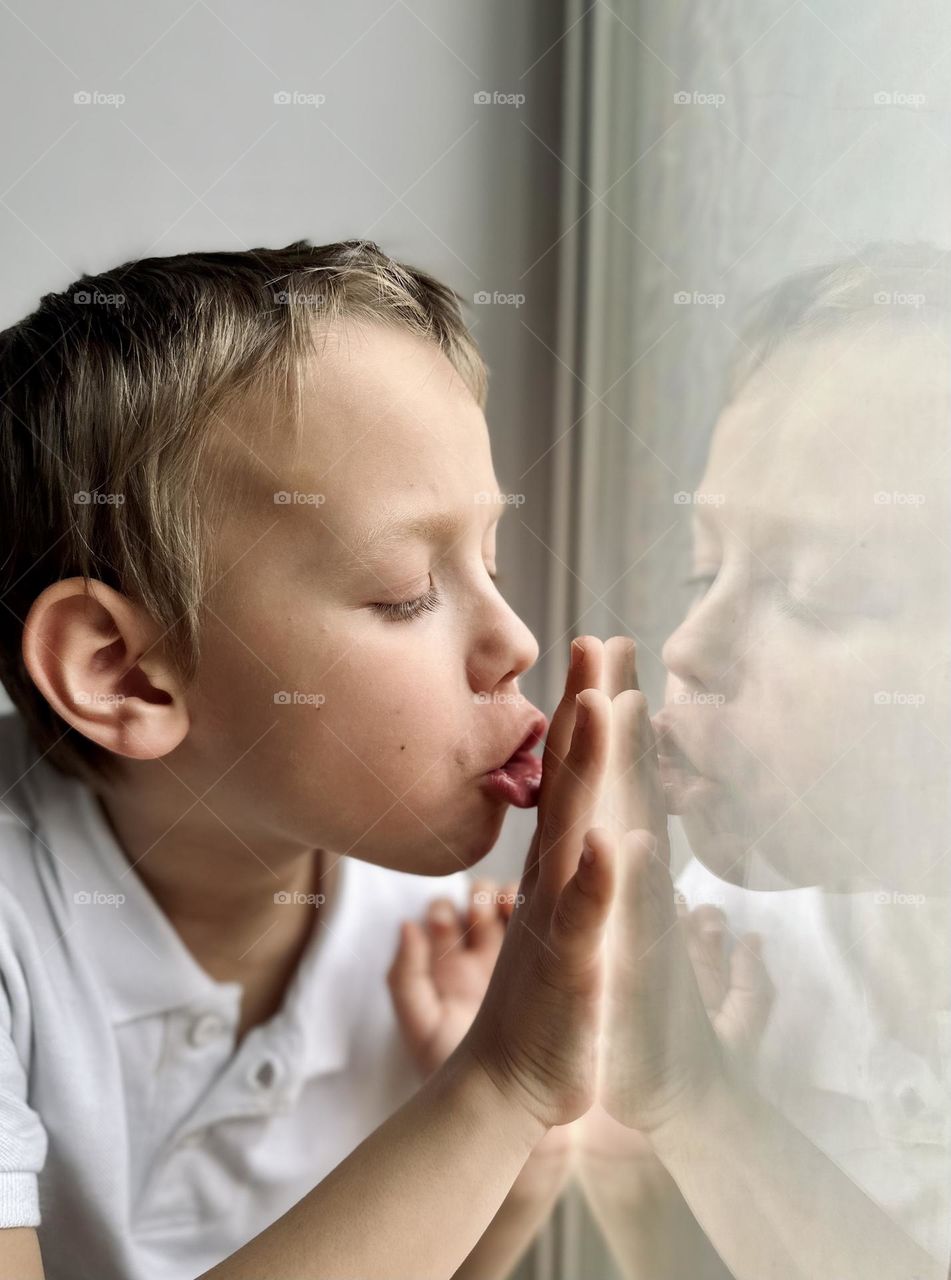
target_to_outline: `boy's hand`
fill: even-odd
[[[603,934],[614,891],[614,838],[605,830],[590,830],[605,776],[609,746],[610,700],[600,687],[604,650],[599,640],[575,641],[564,695],[552,719],[546,742],[537,824],[518,891],[523,899],[512,914],[484,1001],[459,1051],[478,1063],[498,1088],[547,1127],[566,1124],[584,1113],[593,1102],[603,977]],[[585,833],[590,850],[587,860],[578,863]]]
[[[397,1019],[414,1061],[424,1077],[443,1064],[468,1031],[484,996],[501,947],[507,921],[514,910],[518,886],[513,882],[500,890],[494,881],[485,879],[474,882],[467,911],[461,913],[449,898],[439,898],[430,903],[424,922],[408,921],[402,925],[398,949],[388,974],[388,984]]]
[[[501,888],[493,880],[481,879],[473,883],[468,909],[462,913],[448,897],[430,902],[424,922],[407,921],[402,927],[399,946],[388,974],[388,985],[401,1032],[420,1072],[425,1078],[439,1067],[464,1038],[483,999],[503,941],[506,926],[518,900],[518,882],[512,882]],[[515,1185],[522,1194],[540,1180],[547,1187],[554,1161],[558,1159],[567,1171],[571,1148],[571,1125],[552,1128],[533,1150]]]

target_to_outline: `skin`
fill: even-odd
[[[305,1280],[461,1275],[528,1155],[552,1127],[571,1123],[591,1106],[596,1085],[596,1046],[604,981],[604,931],[614,894],[616,842],[607,830],[589,827],[604,784],[610,739],[610,702],[597,686],[598,644],[572,665],[546,741],[538,823],[518,889],[523,904],[505,935],[485,998],[464,1040],[415,1095],[285,1215],[205,1276],[207,1280],[250,1280],[263,1274],[294,1274]],[[35,1232],[0,1233],[0,1272],[43,1280]],[[366,1203],[374,1204],[373,1232],[366,1230]],[[503,1253],[513,1247],[509,1223],[504,1223]]]
[[[275,1010],[313,923],[313,906],[273,903],[277,892],[333,894],[335,860],[344,853],[394,869],[437,876],[473,866],[494,846],[508,807],[479,787],[479,776],[509,756],[537,712],[520,694],[517,681],[538,657],[537,641],[495,586],[496,523],[509,506],[479,497],[499,494],[484,415],[439,349],[399,330],[368,326],[329,334],[304,385],[301,447],[285,423],[260,440],[267,414],[254,403],[214,441],[210,472],[239,450],[242,486],[216,522],[216,565],[204,603],[203,655],[195,684],[183,687],[159,628],[135,603],[99,582],[86,594],[81,578],[57,582],[38,597],[27,617],[22,652],[36,684],[64,719],[123,759],[120,780],[102,786],[99,800],[126,854],[199,961],[218,979],[242,981],[246,992],[241,1033]],[[432,541],[414,538],[355,549],[384,511],[408,518],[447,510],[458,524]],[[433,582],[442,596],[439,607],[414,619],[393,621],[373,606],[417,599]],[[275,492],[322,493],[323,503],[274,503]],[[274,702],[281,692],[321,696],[324,702]]]
[[[948,575],[935,568],[947,563],[948,498],[943,465],[949,401],[946,344],[937,335],[880,324],[867,332],[855,326],[832,339],[784,346],[719,417],[699,495],[723,500],[695,505],[694,573],[700,577],[694,601],[662,651],[668,679],[659,735],[671,727],[706,778],[677,803],[692,850],[720,877],[744,882],[751,847],[791,884],[946,894],[947,768]],[[881,691],[921,694],[922,705],[879,704]],[[919,505],[875,503],[879,492],[922,495]]]
[[[623,843],[623,919],[638,929],[638,964],[613,967],[609,990],[609,1024],[618,1038],[606,1061],[625,1066],[620,1082],[609,1075],[603,1096],[609,1114],[620,1126],[650,1134],[655,1148],[662,1152],[662,1162],[685,1188],[685,1196],[692,1206],[704,1204],[704,1224],[718,1244],[718,1223],[729,1223],[758,1196],[765,1197],[755,1218],[782,1222],[781,1241],[799,1243],[806,1223],[812,1228],[816,1259],[833,1260],[842,1275],[865,1274],[883,1257],[898,1259],[896,1264],[925,1271],[928,1262],[894,1235],[890,1225],[853,1187],[832,1187],[841,1197],[830,1196],[830,1204],[848,1203],[850,1219],[859,1225],[860,1247],[845,1254],[838,1234],[840,1223],[825,1221],[814,1196],[796,1200],[804,1188],[829,1185],[830,1173],[821,1155],[807,1144],[798,1146],[776,1116],[759,1117],[752,1131],[742,1129],[749,1113],[718,1069],[717,1035],[691,967],[685,942],[676,926],[676,912],[663,856],[655,856],[661,844],[656,794],[659,778],[642,704],[622,693],[613,698],[612,711],[617,732],[643,735],[635,740],[643,783],[633,789],[634,795],[653,797],[642,810],[635,803],[633,816],[638,825],[655,831],[652,845],[643,834]],[[568,1073],[570,1103],[551,1108],[544,1088],[540,1090],[532,1068],[541,1050],[550,1054],[553,1044],[544,1029],[556,1023],[535,998],[520,995],[516,977],[526,960],[508,940],[517,934],[507,932],[487,998],[474,1023],[475,1062],[500,1084],[504,1098],[515,1101],[519,1114],[529,1113],[545,1125],[564,1123],[578,1107],[581,1115],[590,1096],[580,1082],[591,1069],[591,1056],[580,1055],[584,1068],[578,1076]],[[775,1258],[776,1238],[755,1234],[751,1239],[726,1242],[740,1251],[727,1259],[740,1277],[766,1274],[765,1264]],[[729,1141],[734,1140],[740,1153],[732,1185],[728,1187],[720,1175],[713,1181],[705,1171],[704,1148],[692,1149],[691,1140],[704,1133],[704,1125],[717,1137],[718,1160],[730,1154]],[[512,1063],[502,1029],[520,1027],[530,1009],[539,1018],[537,1046]],[[791,1183],[767,1180],[763,1192],[747,1184],[741,1174],[747,1170],[779,1168],[778,1151],[792,1156]],[[734,821],[726,825],[727,845],[708,844],[710,859],[736,853],[738,834],[741,853],[743,832]],[[589,1010],[598,986],[593,969],[578,988],[578,970],[568,985],[576,995],[583,994]],[[141,737],[118,710],[111,720],[127,746]],[[174,721],[163,709],[171,703],[157,700],[147,714],[166,732]],[[663,1041],[674,1054],[659,1076],[650,1049]],[[667,1015],[671,1007],[681,1012],[673,1046],[666,1041]],[[882,841],[883,868],[896,866],[894,842]],[[781,841],[774,842],[770,859],[777,868],[786,867]],[[718,1193],[739,1194],[739,1202],[710,1199],[711,1186]],[[224,711],[216,707],[229,728],[235,716],[227,698]],[[767,788],[762,789],[764,813],[776,813]],[[838,868],[831,874],[835,884],[849,883],[847,874]],[[116,639],[107,626],[104,633],[114,637],[108,646],[99,645],[100,660]],[[711,630],[705,634],[714,641],[722,635],[722,629]],[[530,964],[546,963],[544,950]],[[374,1149],[374,1161],[383,1160],[384,1151]],[[561,867],[560,883],[564,883],[568,867]],[[285,682],[281,688],[309,688]],[[86,664],[82,675],[89,676],[92,664]],[[800,874],[814,875],[810,864]],[[293,706],[295,713],[314,709]],[[282,814],[276,827],[290,820]],[[752,725],[755,713],[751,707],[749,721]],[[292,486],[306,491],[305,483]],[[153,652],[146,644],[140,652]],[[221,683],[234,689],[234,681]],[[788,788],[789,778],[779,775]],[[731,820],[735,809],[726,808]]]
[[[648,1267],[659,1274],[692,1274],[699,1280],[722,1280],[727,1274],[644,1134],[616,1122],[598,1102],[576,1123],[552,1128],[534,1148],[499,1215],[458,1273],[460,1280],[488,1280],[509,1273],[573,1172],[579,1175],[593,1209],[627,1274],[640,1278]],[[460,913],[448,899],[434,899],[423,921],[407,921],[388,977],[399,1024],[424,1078],[448,1057],[476,1016],[514,910],[519,886],[477,881],[468,910]],[[678,905],[677,911],[703,1002],[717,1036],[737,1055],[749,1056],[758,1043],[770,1009],[771,987],[758,953],[758,938],[751,934],[729,959],[725,947],[725,919],[717,909],[704,905],[690,912]],[[573,643],[572,654],[584,645],[584,658],[592,664],[589,675],[612,700],[637,683],[634,642],[618,635],[599,646],[590,636]],[[621,743],[615,741],[607,777],[609,785],[629,787],[633,776]],[[598,803],[610,807],[610,797],[602,793]]]
[[[100,582],[58,581],[35,600],[24,629],[23,657],[37,686],[66,721],[123,759],[118,778],[102,785],[98,799],[126,855],[194,956],[216,978],[245,986],[239,1037],[276,1009],[314,925],[314,907],[274,903],[278,892],[333,892],[335,860],[343,853],[395,869],[438,876],[475,864],[495,844],[507,807],[479,785],[484,772],[507,758],[539,716],[518,691],[518,679],[539,655],[536,640],[494,587],[495,525],[506,504],[479,497],[498,494],[483,414],[439,350],[402,332],[370,326],[331,333],[304,389],[301,446],[279,430],[263,442],[237,419],[217,446],[233,448],[243,429],[250,456],[237,497],[215,522],[217,571],[205,599],[204,647],[197,681],[184,687],[158,625],[134,602]],[[590,862],[577,864],[583,834],[590,831],[606,767],[610,703],[600,690],[600,641],[579,649],[547,737],[538,826],[519,891],[525,899],[517,927],[507,928],[485,999],[464,1039],[410,1100],[293,1210],[212,1273],[223,1280],[261,1274],[392,1276],[396,1256],[409,1274],[493,1275],[522,1250],[538,1218],[538,1196],[505,1200],[530,1155],[552,1128],[569,1123],[592,1104],[603,971],[602,936],[613,891],[613,845],[609,832],[592,833]],[[449,510],[455,523],[434,538],[359,544],[383,511],[405,518]],[[34,1232],[3,1234],[0,1267],[41,1276]],[[417,598],[432,582],[439,590],[439,606],[409,621],[385,618],[380,608]],[[442,1053],[458,1029],[450,1001],[427,1029]],[[274,503],[281,492],[321,493],[322,503]],[[321,695],[323,701],[274,700],[281,690]],[[362,1206],[374,1202],[376,1230],[368,1237]],[[419,1220],[441,1224],[434,1236],[419,1233]]]

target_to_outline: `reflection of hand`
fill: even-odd
[[[760,938],[754,934],[744,935],[729,956],[725,945],[728,926],[725,915],[716,907],[704,904],[688,911],[685,907],[677,906],[678,923],[707,1014],[722,1046],[737,1060],[748,1060],[758,1047],[772,1004],[773,988],[760,956]],[[645,1182],[665,1186],[669,1178],[661,1171],[648,1138],[638,1130],[618,1122],[599,1104],[592,1108],[578,1125],[578,1143],[590,1165],[623,1161],[625,1168],[624,1188],[629,1199],[633,1188]],[[603,1079],[613,1074],[602,1066]]]
[[[737,938],[731,952],[727,946],[728,920],[716,906],[703,904],[690,911],[678,907],[686,937],[686,945],[704,1004],[720,1043],[735,1060],[744,1061],[752,1057],[759,1045],[773,1002],[773,987],[761,955],[761,939],[758,934],[749,933]]]
[[[722,1071],[724,1050],[739,1052],[755,1046],[769,1013],[770,989],[754,935],[741,939],[728,960],[723,945],[722,919],[713,907],[686,915],[686,927],[680,927],[670,874],[666,805],[658,768],[655,738],[644,695],[637,688],[636,669],[630,669],[628,684],[612,696],[612,740],[607,789],[606,825],[624,831],[618,862],[618,898],[613,912],[600,1098],[608,1113],[625,1126],[647,1132],[670,1115],[694,1106]]]
[[[693,1280],[728,1280],[732,1273],[726,1268],[686,1204],[676,1182],[657,1155],[648,1135],[613,1118],[599,1102],[575,1125],[580,1181],[590,1206],[624,1275],[639,1280],[646,1276],[689,1276]],[[719,909],[704,904],[691,911],[679,905],[676,931],[682,934],[706,1011],[722,1044],[736,1055],[747,1056],[755,1051],[769,1011],[771,990],[763,968],[742,945],[728,959],[724,942],[726,921]],[[605,1063],[601,1068],[609,1081],[613,1074]]]

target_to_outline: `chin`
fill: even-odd
[[[389,848],[384,856],[368,858],[410,874],[443,877],[471,869],[483,860],[493,849],[498,839],[505,814],[501,814],[497,822],[479,831],[473,826],[466,827],[464,834],[456,836],[446,834],[434,840],[432,832],[424,830],[418,840],[408,845],[402,843],[398,849]]]
[[[684,826],[691,852],[713,875],[728,883],[740,886],[748,886],[750,867],[752,856],[748,845],[738,836],[731,833],[720,833],[715,835],[706,830],[698,832],[689,828],[685,822]]]
[[[756,891],[771,891],[822,886],[839,866],[835,851],[828,849],[829,835],[826,831],[824,841],[817,831],[799,826],[781,830],[776,819],[760,815],[760,822],[755,826],[749,814],[747,824],[737,821],[714,824],[695,813],[680,819],[691,850],[711,873],[728,883]],[[766,833],[765,837],[758,837],[757,831]]]

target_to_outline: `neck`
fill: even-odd
[[[124,854],[195,960],[218,982],[239,982],[244,988],[241,1034],[276,1010],[313,931],[318,913],[324,911],[337,882],[337,859],[321,849],[279,842],[251,844],[191,797],[178,815],[143,802],[142,796],[115,789],[99,795],[99,804]]]
[[[921,1054],[933,1053],[934,1013],[951,1008],[947,953],[951,932],[948,898],[905,894],[884,902],[875,900],[875,895],[863,895],[861,899],[827,899],[841,953],[861,984],[872,1009],[889,1035]]]

